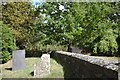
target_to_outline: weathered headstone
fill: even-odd
[[[40,61],[37,62],[34,66],[34,77],[37,78],[41,78],[48,75],[50,72],[50,54],[43,54],[41,57]]]
[[[82,49],[77,48],[79,47],[69,46],[68,48],[68,52],[77,53],[81,53],[82,51]]]
[[[17,51],[13,51],[12,56],[12,71],[21,70],[19,69],[24,69],[25,67],[25,50],[15,50]]]

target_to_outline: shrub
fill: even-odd
[[[15,50],[16,48],[16,46],[15,39],[14,39],[10,30],[7,26],[8,25],[3,24],[1,20],[0,23],[0,29],[1,27],[0,33],[3,33],[0,35],[2,39],[1,39],[0,43],[3,45],[0,45],[1,49],[2,53],[1,51],[2,57],[2,62],[6,62],[11,59],[11,54],[12,50]]]
[[[58,45],[52,45],[54,44],[48,45],[44,45],[41,43],[42,44],[37,43],[36,44],[27,46],[26,49],[28,51],[32,51],[30,50],[35,51],[41,51],[43,53],[51,53],[53,51],[61,51],[62,50],[63,51],[67,51],[67,47],[66,46]]]

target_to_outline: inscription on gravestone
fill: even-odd
[[[12,54],[12,71],[21,70],[19,69],[24,69],[25,67],[25,50],[15,50],[17,51],[13,51]]]

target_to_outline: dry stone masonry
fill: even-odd
[[[95,56],[90,56],[86,55],[73,53],[60,51],[58,51],[56,52],[51,54],[51,57],[57,61],[57,62],[63,66],[64,73],[64,77],[67,78],[87,78],[88,80],[92,78],[95,78],[97,80],[97,78],[100,78],[102,80],[118,80],[118,65],[115,64],[119,62],[109,62],[99,58],[93,57]]]
[[[42,54],[41,59],[40,57],[40,61],[37,62],[34,66],[34,77],[37,78],[41,78],[48,75],[49,73],[50,75],[50,55],[48,54]]]
[[[91,63],[94,64],[98,65],[102,67],[106,67],[105,68],[113,70],[118,71],[118,65],[116,65],[114,64],[119,62],[118,61],[116,62],[109,62],[102,59],[96,58],[95,56],[91,56],[80,54],[72,53],[60,51],[57,51],[57,53],[64,54],[72,57],[76,57],[77,58]]]

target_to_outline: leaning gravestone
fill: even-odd
[[[24,69],[25,67],[25,50],[15,50],[17,51],[13,51],[12,54],[12,71],[21,70],[19,69]]]
[[[43,78],[43,77],[48,75],[49,73],[50,75],[50,54],[42,54],[41,59],[40,57],[40,61],[37,62],[34,66],[34,77],[37,78]]]

